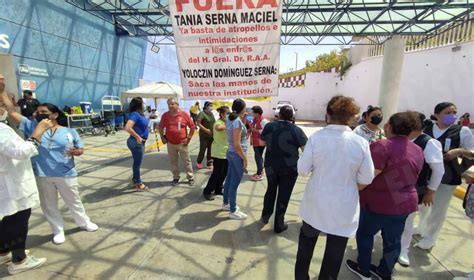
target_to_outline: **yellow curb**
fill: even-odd
[[[460,186],[457,186],[457,187],[454,192],[454,196],[455,196],[460,199],[464,199],[466,193],[466,189]]]
[[[111,153],[109,152],[120,153],[126,153],[130,151],[127,149],[120,149],[104,148],[88,147],[84,147],[84,150],[91,151],[100,152]],[[148,152],[158,148],[164,146],[164,145],[161,140],[156,143],[154,143],[146,147],[145,146],[145,151],[147,151]],[[193,138],[196,137],[196,132],[193,136]]]

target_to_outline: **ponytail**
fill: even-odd
[[[234,99],[232,106],[232,111],[229,116],[229,120],[233,121],[233,120],[237,119],[238,115],[245,109],[246,105],[245,101],[239,98],[235,100]]]

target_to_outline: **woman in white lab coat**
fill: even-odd
[[[38,154],[37,147],[43,133],[52,126],[51,121],[44,119],[33,132],[31,137],[25,141],[21,137],[17,135],[13,129],[4,123],[0,123],[0,217],[2,217],[0,223],[0,265],[9,263],[8,270],[10,274],[14,274],[38,267],[46,262],[46,258],[35,258],[34,256],[28,255],[25,249],[28,230],[28,223],[32,208],[39,205],[39,199],[38,192],[30,158]],[[4,90],[5,86],[3,76],[0,79],[0,95],[5,94]]]

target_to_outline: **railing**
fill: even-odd
[[[435,35],[413,36],[403,36],[406,40],[406,45],[405,52],[411,52],[445,46],[452,44],[465,42],[474,40],[474,21],[469,16],[465,21],[443,28]],[[384,51],[384,46],[382,45],[358,46],[354,48],[362,47],[367,48],[363,56],[365,58],[382,56]]]

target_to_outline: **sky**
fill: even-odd
[[[286,73],[290,71],[295,68],[296,64],[296,53],[298,53],[298,69],[304,68],[306,60],[314,60],[318,56],[325,53],[328,53],[332,50],[338,50],[341,48],[338,46],[294,46],[282,45],[280,51],[280,73]]]

